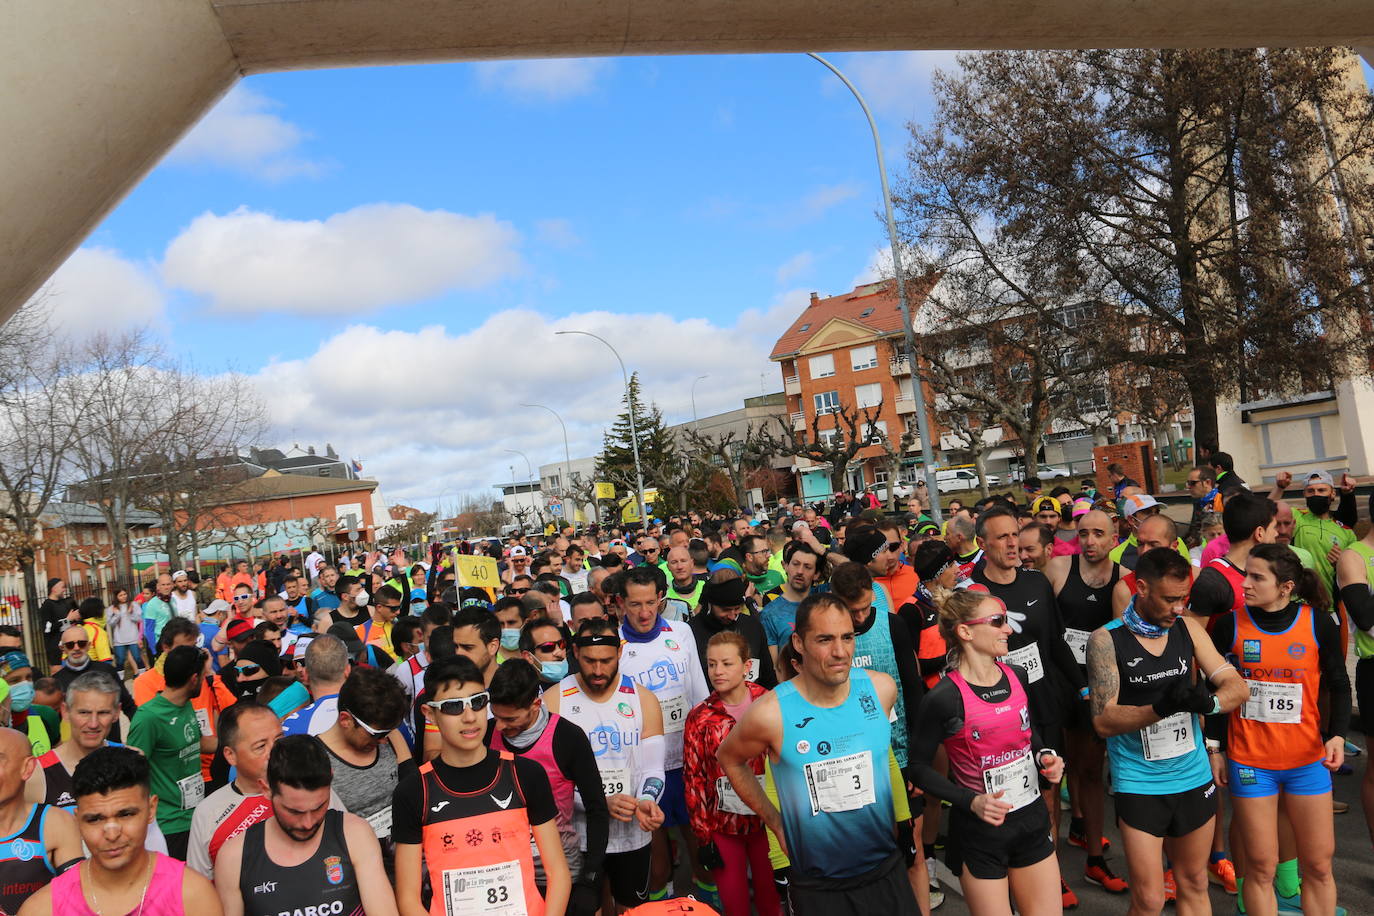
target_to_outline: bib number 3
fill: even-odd
[[[813,816],[821,812],[836,813],[856,810],[876,802],[872,755],[867,751],[831,759],[814,761],[803,765],[804,777],[810,798]]]

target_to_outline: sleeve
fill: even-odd
[[[209,843],[211,838],[208,834],[207,826],[210,822],[209,811],[202,805],[198,806],[191,823],[187,852],[186,864],[192,869],[213,881],[214,873],[209,853]]]
[[[1316,637],[1319,647],[1319,661],[1321,672],[1321,687],[1328,692],[1328,711],[1323,737],[1327,739],[1347,734],[1351,719],[1351,686],[1341,645],[1338,625],[1333,615],[1314,609]]]
[[[956,784],[935,769],[932,764],[936,753],[946,737],[953,733],[953,725],[962,720],[963,710],[958,691],[952,682],[947,679],[941,681],[923,697],[916,718],[917,726],[912,735],[913,742],[910,748],[910,766],[914,782],[924,791],[969,811],[976,794],[967,788]]]
[[[1357,629],[1367,633],[1374,628],[1374,594],[1367,583],[1352,583],[1341,588],[1339,598],[1347,613]]]
[[[423,806],[420,776],[418,770],[402,777],[393,793],[392,806],[392,838],[395,843],[417,845],[422,842],[422,824]],[[534,823],[533,816],[530,823]]]
[[[1043,584],[1043,600],[1047,601],[1051,611],[1051,620],[1052,632],[1043,636],[1050,646],[1050,658],[1066,684],[1073,690],[1076,698],[1082,696],[1087,684],[1085,672],[1079,664],[1067,642],[1062,636],[1064,629],[1055,594],[1049,580],[1041,576]]]
[[[704,707],[698,706],[689,716],[685,725],[683,754],[685,795],[691,829],[698,842],[704,845],[711,840],[711,825],[708,814],[715,809],[714,786],[710,785],[704,758],[705,747],[710,741],[703,734],[705,716],[700,714]]]
[[[603,870],[605,854],[609,836],[610,815],[604,797],[600,773],[589,739],[581,729],[561,718],[553,739],[555,759],[570,761],[571,771],[563,774],[572,780],[583,802],[586,825],[586,851],[583,857],[582,872],[588,875],[600,874]]]
[[[117,680],[120,685],[120,707],[126,717],[132,718],[137,710],[137,704],[135,704],[126,684],[122,678],[116,677]]]
[[[555,820],[558,813],[547,774],[538,763],[530,759],[517,756],[515,760],[515,770],[526,805],[530,826],[536,826]]]
[[[1222,573],[1212,566],[1205,566],[1198,574],[1191,588],[1189,598],[1190,610],[1197,615],[1211,617],[1224,614],[1232,610],[1235,598],[1232,586]]]
[[[152,760],[155,742],[155,736],[149,725],[150,716],[146,715],[140,716],[136,715],[131,721],[127,740],[127,744],[141,751],[147,759]]]
[[[919,673],[915,650],[906,627],[897,615],[889,614],[889,627],[899,678],[898,688],[901,692],[905,706],[908,732],[908,747],[915,738],[911,733],[915,727],[915,718],[913,711],[918,709],[925,690],[925,684]]]
[[[1341,490],[1337,507],[1333,513],[1333,517],[1348,528],[1352,529],[1358,524],[1358,513],[1355,493]]]
[[[693,654],[695,663],[688,665],[687,675],[689,679],[688,690],[688,704],[693,707],[704,701],[711,694],[711,689],[706,681],[705,668],[700,659],[696,643],[695,634],[683,624],[680,636],[683,640],[688,651]]]

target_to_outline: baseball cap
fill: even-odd
[[[207,616],[215,616],[221,613],[227,612],[231,609],[231,605],[223,599],[216,599],[201,610],[201,614]]]
[[[527,556],[527,551],[523,546],[517,545],[509,549],[509,557],[523,557]]]
[[[26,668],[33,668],[28,656],[24,652],[17,650],[13,650],[0,655],[0,679],[16,671]]]
[[[175,581],[181,579],[187,579],[189,574],[184,570],[178,570],[171,573],[171,578]]]
[[[1072,517],[1076,519],[1092,510],[1094,502],[1090,499],[1082,498],[1074,501],[1072,511]]]
[[[1134,494],[1124,499],[1124,513],[1125,517],[1129,518],[1139,511],[1160,506],[1159,502],[1155,498],[1148,494]]]
[[[1032,515],[1038,514],[1042,511],[1052,511],[1057,513],[1061,511],[1061,507],[1059,502],[1055,497],[1049,496],[1041,496],[1032,501],[1030,509]]]
[[[226,638],[230,641],[235,641],[249,638],[254,630],[255,624],[245,619],[231,621],[226,629]]]
[[[1306,476],[1305,480],[1305,484],[1310,484],[1314,482],[1321,483],[1334,487],[1335,485],[1332,475],[1326,470],[1319,469],[1313,471]]]

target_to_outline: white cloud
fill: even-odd
[[[290,220],[243,208],[223,216],[207,212],[198,217],[168,246],[162,267],[166,283],[204,296],[217,309],[227,312],[285,311],[309,314],[349,314],[428,298],[448,290],[479,288],[519,270],[518,235],[511,225],[488,214],[469,216],[441,210],[426,211],[410,205],[380,203],[361,206],[320,220]]]
[[[322,172],[323,166],[300,155],[297,150],[307,135],[298,126],[273,113],[279,103],[240,84],[230,91],[180,142],[169,155],[169,161],[184,164],[205,164],[228,169],[275,181],[298,176],[314,177]]]
[[[796,218],[801,221],[812,221],[820,218],[831,208],[859,196],[862,189],[858,183],[850,181],[837,184],[818,187],[806,195],[801,202]]]
[[[815,257],[810,250],[798,253],[779,266],[776,272],[776,280],[779,285],[784,285],[811,272],[814,266]]]
[[[535,226],[536,238],[541,242],[550,246],[563,249],[573,248],[582,244],[583,240],[576,232],[571,221],[563,218],[549,218],[536,221]]]
[[[563,461],[563,437],[557,421],[545,411],[519,408],[520,403],[543,403],[558,411],[566,424],[573,458],[597,453],[603,432],[620,410],[623,385],[619,365],[606,347],[587,337],[553,335],[555,330],[578,329],[598,334],[614,344],[632,373],[638,369],[646,398],[655,401],[670,424],[691,418],[691,384],[698,375],[710,376],[696,386],[696,407],[702,416],[737,408],[743,398],[759,394],[762,383],[770,392],[781,389],[780,371],[766,359],[785,313],[789,323],[798,309],[796,291],[779,298],[768,310],[747,310],[733,328],[700,319],[657,314],[582,313],[555,319],[524,309],[497,312],[472,330],[456,334],[436,325],[412,333],[354,324],[322,343],[311,356],[269,364],[254,376],[270,403],[279,438],[287,441],[332,441],[346,457],[357,457],[384,486],[388,500],[429,507],[443,493],[481,492],[487,499],[495,493],[489,486],[508,476],[511,463],[524,475],[523,459],[504,452],[507,447],[525,452],[536,465]],[[367,373],[340,371],[355,364],[359,353],[385,352],[396,358],[370,363]],[[339,443],[337,419],[343,410],[349,418],[350,441]],[[377,391],[404,392],[404,396],[378,400]]]
[[[102,331],[116,331],[160,323],[164,313],[165,297],[150,270],[126,259],[113,250],[99,247],[83,247],[73,253],[35,297],[49,309],[52,325],[64,333],[78,335]]]
[[[612,63],[608,59],[588,58],[584,59],[557,59],[483,62],[474,64],[479,85],[486,90],[502,91],[526,101],[557,101],[586,94],[592,91],[599,77],[610,69]]]
[[[953,50],[925,50],[897,52],[878,52],[849,55],[842,64],[870,105],[881,113],[905,119],[915,117],[918,107],[930,104],[930,80],[937,69],[949,72],[958,72],[957,55],[965,52]],[[838,91],[848,94],[839,83],[827,74],[825,86],[828,93]]]

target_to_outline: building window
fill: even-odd
[[[867,308],[861,313],[860,318],[867,318],[873,313],[874,309],[871,307]]]
[[[856,407],[861,408],[875,407],[881,404],[883,399],[881,383],[872,383],[855,386]]]
[[[838,412],[840,406],[837,391],[831,391],[821,392],[813,395],[814,408],[817,416],[834,413]]]
[[[878,444],[887,437],[887,422],[879,420],[865,426],[865,441],[870,444]]]
[[[874,470],[874,481],[875,485],[885,485],[889,479],[890,473],[886,468],[880,468]]]
[[[851,365],[852,370],[857,371],[875,368],[878,364],[877,349],[875,345],[866,346],[850,349]]]
[[[808,331],[811,326],[810,322],[809,323],[802,324],[798,330],[800,332],[804,332]]]
[[[830,429],[820,430],[818,434],[818,438],[819,442],[826,446],[831,446],[834,442],[839,434],[839,430],[835,427]]]
[[[834,376],[835,372],[833,353],[809,358],[809,374],[812,379],[820,379]]]

